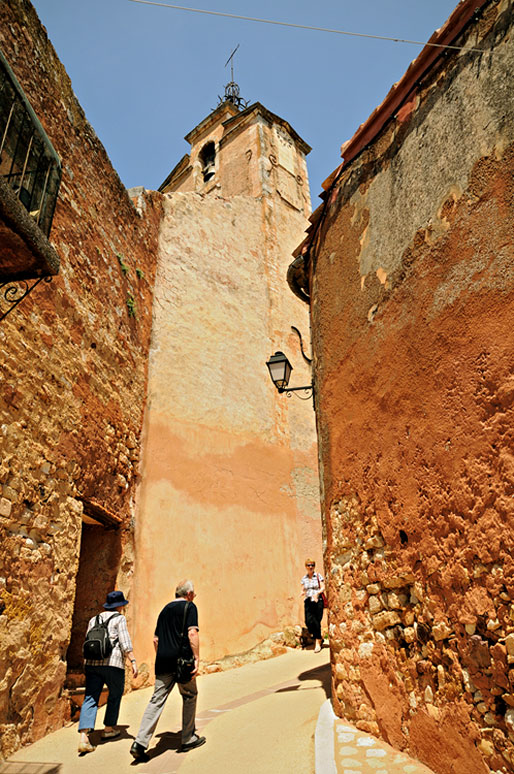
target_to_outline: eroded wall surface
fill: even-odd
[[[146,387],[146,369],[160,204],[160,195],[146,196],[139,203],[146,216],[140,217],[73,94],[71,84],[30,4],[22,0],[0,3],[0,45],[63,163],[63,177],[51,237],[61,259],[60,273],[49,286],[43,283],[0,323],[0,757],[62,725],[70,708],[63,691],[74,608],[84,506],[83,499],[92,500],[122,520],[114,550],[100,552],[97,563],[89,556],[80,599],[82,617],[96,610],[115,574],[116,584],[129,594],[132,571],[132,504]],[[109,566],[113,556],[119,561],[117,568]],[[83,626],[76,636],[83,640]]]
[[[286,268],[305,221],[300,213],[289,214],[281,203],[266,197],[235,196],[229,199],[192,193],[175,193],[164,196],[164,217],[161,231],[149,373],[149,390],[144,432],[142,478],[137,508],[135,613],[137,650],[143,660],[152,664],[152,636],[158,611],[173,597],[176,581],[187,576],[195,581],[200,618],[202,661],[210,661],[249,649],[283,626],[301,621],[300,579],[306,554],[313,553],[320,564],[321,543],[313,404],[279,396],[269,379],[265,363],[273,351],[283,346],[294,360],[296,384],[310,384],[309,368],[302,363],[291,325],[296,324],[308,338],[308,308],[288,293],[285,281]]]
[[[329,585],[334,704],[338,714],[416,756],[439,774],[464,774],[514,770],[514,506],[514,352],[512,332],[514,313],[514,137],[512,3],[491,1],[457,44],[486,48],[483,55],[464,50],[441,59],[417,88],[409,106],[392,119],[377,139],[346,168],[332,192],[312,275],[312,314],[323,496],[328,545],[325,559]]]

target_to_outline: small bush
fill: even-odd
[[[127,305],[129,317],[136,317],[136,308],[135,301],[132,295],[128,294],[126,303]]]

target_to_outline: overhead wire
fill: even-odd
[[[455,50],[465,50],[471,52],[484,53],[484,49],[469,48],[454,45],[419,41],[407,39],[356,32],[299,24],[239,15],[230,13],[187,7],[168,3],[156,2],[156,0],[128,0],[131,2],[142,4],[162,7],[202,14],[273,25],[306,30],[330,33],[354,37],[364,38],[416,45]]]

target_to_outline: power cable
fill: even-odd
[[[459,51],[462,50],[484,54],[484,49],[468,48],[460,46],[436,43],[425,42],[399,38],[346,31],[328,28],[305,25],[238,15],[234,14],[187,7],[166,3],[156,2],[153,0],[129,0],[130,2],[163,7],[179,10],[234,19],[281,26],[300,29],[331,33],[341,35],[410,44],[422,46],[428,46]]]

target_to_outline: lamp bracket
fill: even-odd
[[[314,390],[312,385],[308,385],[310,386],[305,386],[293,388],[277,388],[279,393],[285,393],[286,397],[290,398],[293,393],[303,392],[304,395],[299,394],[294,396],[302,400],[307,400],[313,397]]]
[[[305,354],[303,346],[303,342],[302,337],[300,332],[295,326],[291,326],[291,330],[296,333],[299,339],[300,347],[302,356],[306,363],[307,362],[310,366],[312,363],[312,358],[310,358]]]
[[[14,310],[17,305],[32,292],[33,289],[43,281],[47,282],[51,282],[53,276],[38,277],[31,285],[28,280],[20,280],[16,282],[10,281],[0,281],[0,295],[4,298],[0,298],[0,302],[6,310],[4,312],[0,305],[0,321],[2,321],[10,312]]]

